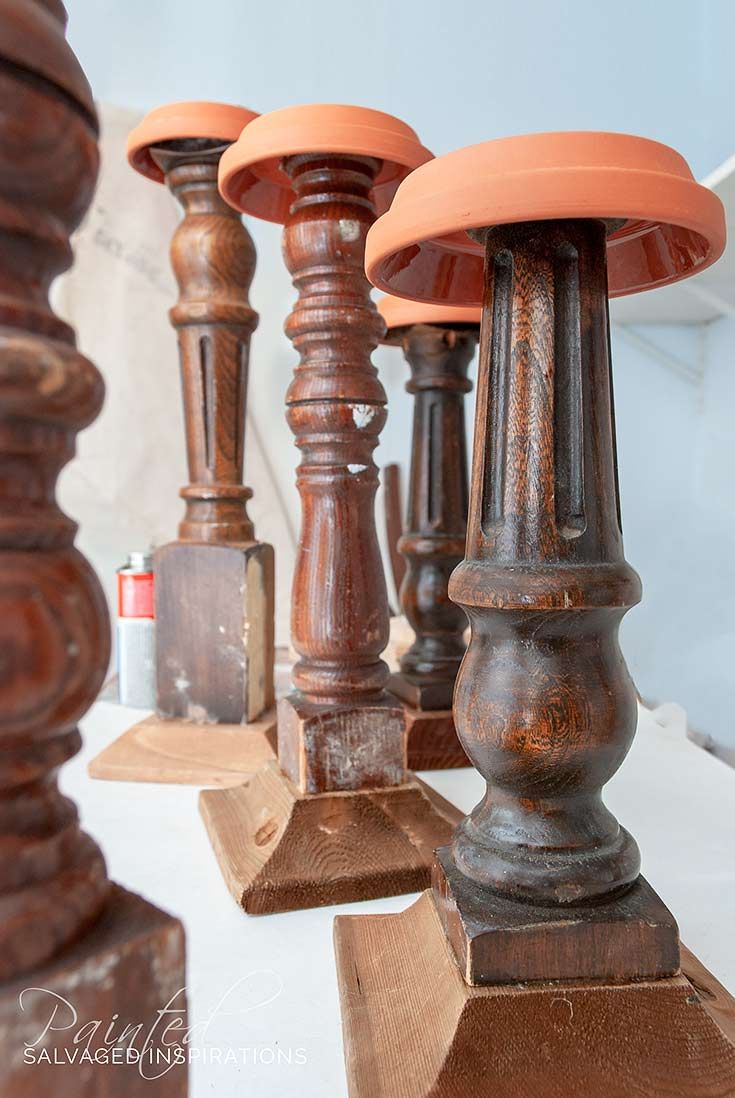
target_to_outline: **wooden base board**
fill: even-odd
[[[248,725],[202,724],[172,719],[166,719],[153,715],[134,725],[90,762],[87,773],[95,779],[224,787],[239,785],[276,755],[276,713],[273,709],[261,719]]]
[[[371,703],[346,699],[336,704],[316,704],[296,691],[278,701],[278,758],[282,771],[304,792],[312,794],[397,785],[402,781],[405,770],[405,722],[402,704],[387,693],[380,699]]]
[[[160,547],[155,554],[156,678],[156,710],[170,719],[183,719],[196,722],[251,723],[274,706],[274,552],[271,546],[261,542],[233,543],[180,541]]]
[[[356,901],[425,889],[429,881],[434,848],[449,840],[462,814],[421,781],[409,774],[403,786],[303,795],[273,761],[261,769],[247,784],[232,789],[202,791],[199,807],[227,885],[238,903],[250,914],[262,914]]]
[[[608,900],[582,907],[566,904],[562,907],[538,906],[513,901],[472,881],[458,869],[450,848],[440,848],[436,853],[432,877],[433,896],[447,936],[465,981],[473,985],[503,985],[514,982],[581,980],[615,982],[660,979],[680,971],[679,935],[676,920],[658,895],[641,875],[627,891]]]
[[[84,937],[47,964],[13,980],[0,983],[0,1032],[3,1038],[0,1060],[0,1094],[5,1098],[159,1098],[187,1098],[187,1065],[176,1061],[173,1046],[178,1043],[182,1060],[186,1049],[177,1039],[186,1032],[185,963],[184,931],[180,922],[136,895],[113,884],[104,913]],[[161,1033],[179,1017],[181,1029],[170,1029],[164,1038]],[[139,1033],[116,1044],[127,1028],[129,1034]],[[141,1061],[134,1060],[134,1053],[145,1053]],[[148,1033],[151,1037],[146,1054],[145,1044]],[[168,1007],[168,1015],[158,1015]]]
[[[472,766],[456,734],[452,710],[423,711],[404,703],[406,735],[407,767],[413,771],[467,767]]]
[[[431,892],[427,892],[401,915],[339,916],[335,923],[335,943],[350,1098],[609,1098],[724,1098],[735,1093],[735,1000],[689,952],[682,947],[682,975],[625,985],[592,984],[584,982],[471,987],[465,984],[445,936]]]

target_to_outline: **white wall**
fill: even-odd
[[[732,100],[725,95],[735,28],[735,6],[728,0],[620,0],[605,3],[586,0],[376,0],[206,0],[67,0],[70,38],[99,98],[146,109],[174,99],[223,98],[263,111],[299,102],[353,102],[397,113],[412,124],[435,153],[505,134],[558,128],[616,129],[642,133],[681,147],[700,175],[733,152],[726,123]]]
[[[619,0],[615,4],[508,0],[376,0],[363,4],[333,0],[282,0],[277,4],[211,0],[204,6],[186,0],[69,0],[69,36],[100,100],[144,109],[175,99],[213,98],[241,102],[262,112],[296,102],[339,101],[370,105],[403,116],[436,153],[493,136],[546,129],[586,128],[627,130],[664,140],[681,150],[701,177],[733,152],[732,105],[735,95],[731,50],[735,35],[735,5],[726,0]],[[613,334],[624,528],[628,557],[644,578],[644,603],[630,613],[622,629],[625,652],[641,693],[650,701],[677,700],[687,706],[692,726],[735,748],[735,723],[729,719],[735,650],[732,568],[735,533],[732,480],[735,451],[730,421],[735,401],[735,378],[730,361],[735,321],[720,321],[707,330],[678,328],[645,332],[647,337],[703,370],[702,382],[687,381]],[[294,296],[281,261],[278,227],[251,223],[260,259],[251,297],[262,318],[253,342],[250,406],[270,444],[282,491],[297,512],[293,475],[296,453],[281,410],[294,358],[281,327]],[[390,414],[377,462],[406,459],[410,405],[402,386],[406,375],[398,352],[383,347],[375,354],[389,397]],[[100,364],[109,378],[125,364],[112,359]],[[84,545],[94,558],[93,532],[85,528]],[[115,415],[109,412],[104,430],[115,430]]]

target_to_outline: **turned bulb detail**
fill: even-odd
[[[485,798],[459,828],[452,849],[457,867],[480,884],[516,899],[543,904],[583,903],[620,892],[638,877],[638,846],[602,803],[601,789],[619,767],[630,746],[636,727],[636,693],[617,643],[618,626],[626,610],[640,600],[640,581],[624,559],[619,514],[608,330],[605,225],[597,220],[514,225],[486,232],[487,289],[480,354],[473,471],[466,558],[451,578],[450,595],[469,615],[472,637],[456,685],[455,720],[463,747],[489,786]]]

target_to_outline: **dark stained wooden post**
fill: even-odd
[[[144,176],[167,185],[184,212],[171,244],[171,260],[180,295],[169,315],[178,337],[189,483],[180,490],[186,506],[176,540],[158,549],[154,557],[156,622],[156,717],[136,725],[92,762],[90,772],[94,777],[218,784],[226,774],[244,777],[274,753],[266,737],[275,737],[274,682],[274,553],[270,545],[257,541],[246,506],[253,493],[243,482],[250,339],[258,319],[247,298],[257,262],[253,242],[240,216],[218,195],[217,174],[221,156],[256,114],[243,108],[224,104],[192,102],[167,105],[151,112],[129,136],[128,155],[131,165]],[[220,725],[249,725],[246,736],[210,734]]]
[[[302,502],[302,527],[292,588],[292,642],[300,657],[293,668],[294,693],[278,705],[279,760],[283,769],[304,792],[313,793],[401,783],[404,772],[404,724],[402,708],[385,691],[390,671],[380,656],[389,639],[389,609],[374,514],[377,472],[372,456],[386,418],[386,395],[370,357],[384,330],[373,302],[364,272],[364,240],[374,217],[371,193],[380,161],[355,156],[331,158],[301,155],[284,161],[296,195],[284,228],[283,254],[300,296],[285,328],[302,358],[286,397],[288,421],[302,455],[296,478]]]
[[[468,759],[457,738],[451,709],[455,680],[465,649],[466,614],[448,598],[448,578],[464,556],[468,499],[464,396],[472,388],[466,374],[479,338],[479,311],[425,305],[386,296],[378,304],[388,329],[384,342],[401,346],[412,373],[405,387],[414,399],[407,524],[398,545],[408,564],[400,593],[402,610],[415,632],[415,641],[400,659],[400,672],[391,676],[390,688],[405,704],[408,766],[417,770],[468,765]]]
[[[488,782],[488,795],[459,830],[452,849],[464,874],[502,893],[534,902],[567,903],[603,896],[630,885],[638,875],[640,860],[636,844],[602,805],[601,790],[623,760],[636,730],[636,692],[618,648],[617,629],[625,611],[640,600],[640,581],[623,557],[616,475],[607,332],[606,241],[602,221],[533,223],[495,229],[487,235],[487,261],[493,306],[485,318],[476,419],[476,444],[466,559],[451,581],[451,597],[466,608],[473,624],[473,640],[457,687],[456,714],[460,735],[472,760]]]
[[[187,509],[179,528],[179,541],[225,544],[254,542],[254,530],[246,509],[252,490],[243,485],[243,470],[250,339],[259,319],[247,300],[257,261],[251,236],[237,213],[221,199],[217,187],[217,168],[226,145],[216,139],[177,140],[149,149],[150,156],[164,173],[166,185],[181,205],[184,215],[171,243],[171,261],[181,294],[169,317],[178,335],[185,419],[189,484],[180,490]]]
[[[71,1034],[48,1036],[48,1065],[24,1063],[24,1042],[35,1042],[48,1020],[48,995],[26,993],[21,1007],[18,996],[26,988],[43,988],[72,1002],[81,1019],[110,1016],[118,1008],[121,1019],[154,1025],[156,1013],[184,983],[182,926],[139,898],[110,883],[99,847],[80,827],[76,805],[57,788],[58,769],[79,751],[78,722],[94,700],[106,673],[109,654],[109,619],[103,593],[93,570],[74,545],[77,524],[60,510],[54,497],[58,474],[74,455],[76,435],[97,417],[105,388],[97,368],[76,350],[74,331],[51,311],[48,299],[49,284],[72,263],[69,237],[90,205],[98,169],[97,122],[89,86],[64,37],[66,14],[61,4],[24,0],[0,10],[0,507],[0,1030],[4,1054],[0,1060],[0,1094],[114,1096],[133,1092],[136,1067],[53,1066],[54,1048],[72,1047]],[[186,1068],[175,1068],[152,1089],[156,1095],[185,1095]]]
[[[220,178],[224,196],[240,208],[284,223],[283,252],[299,296],[285,328],[300,356],[287,396],[287,417],[302,456],[296,480],[302,500],[302,525],[292,593],[292,640],[299,657],[293,671],[294,692],[278,703],[278,750],[281,773],[268,771],[242,795],[203,794],[202,809],[226,876],[246,910],[265,911],[408,890],[424,879],[426,853],[439,834],[448,830],[445,804],[437,811],[421,787],[406,773],[403,707],[385,690],[390,672],[380,656],[389,639],[389,610],[373,511],[378,474],[372,457],[386,416],[386,396],[370,357],[384,331],[363,270],[365,239],[387,179],[395,181],[428,155],[410,129],[387,115],[351,107],[304,107],[278,112],[253,122],[222,162]],[[371,825],[386,860],[378,873],[377,848],[366,856]],[[253,853],[243,848],[242,833],[253,823]],[[228,834],[237,815],[239,840]],[[387,815],[374,816],[376,803],[384,804]],[[290,858],[297,881],[284,873]]]
[[[464,749],[489,785],[485,798],[458,829],[451,850],[440,851],[436,882],[444,899],[448,932],[474,983],[502,980],[512,968],[520,979],[589,977],[618,979],[669,974],[679,966],[676,923],[639,875],[640,857],[635,841],[602,803],[601,789],[622,763],[634,736],[637,718],[636,693],[618,646],[618,626],[626,610],[640,599],[640,580],[624,558],[619,513],[607,323],[606,230],[602,221],[550,221],[496,228],[487,233],[488,306],[483,317],[467,556],[450,581],[450,596],[468,612],[473,634],[455,691],[455,720]],[[549,907],[554,919],[541,916],[523,933],[522,954],[509,958],[503,949],[503,896],[510,901],[507,930],[512,938],[517,901]],[[465,939],[452,916],[477,884],[493,894],[493,919]],[[584,946],[563,916],[563,908],[593,901],[585,922],[596,933],[604,928],[609,950],[603,962]],[[617,896],[613,912],[600,900]]]
[[[464,634],[468,620],[448,598],[446,591],[450,574],[464,556],[468,494],[466,449],[464,427],[464,395],[472,389],[466,374],[476,346],[477,331],[458,331],[433,325],[412,325],[400,339],[412,375],[405,388],[414,397],[414,406],[407,523],[399,548],[408,561],[407,575],[401,589],[401,606],[416,634],[416,640],[400,660],[401,673],[391,679],[391,688],[397,695],[421,710],[451,709],[454,681],[465,650]]]
[[[407,180],[368,240],[368,273],[382,290],[483,308],[466,558],[452,574],[448,595],[468,612],[472,636],[457,679],[453,710],[460,741],[487,784],[487,793],[436,857],[432,890],[410,910],[368,931],[363,918],[339,919],[336,934],[351,1096],[466,1098],[482,1089],[501,1095],[621,1094],[719,1094],[735,1087],[735,1031],[726,1036],[717,1019],[732,1017],[735,1004],[684,950],[681,962],[698,976],[695,985],[680,974],[680,947],[675,919],[640,873],[639,847],[602,802],[601,790],[622,763],[636,731],[636,693],[618,645],[618,623],[640,597],[640,581],[623,554],[616,462],[607,293],[625,293],[676,280],[717,259],[725,243],[720,200],[695,183],[684,161],[666,147],[622,134],[553,134],[486,143],[427,164]],[[610,1064],[621,1047],[626,1049],[625,1082]],[[410,1021],[413,1002],[425,1010],[420,1028]],[[404,1057],[395,1053],[395,1035],[405,1026]],[[680,1031],[698,1037],[683,1048]],[[508,224],[492,224],[500,210]],[[704,1008],[717,999],[719,1014]]]

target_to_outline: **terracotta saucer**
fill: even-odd
[[[292,183],[280,165],[284,157],[301,153],[349,154],[373,157],[382,161],[373,194],[378,214],[387,209],[399,184],[413,169],[431,159],[432,154],[422,146],[415,132],[400,120],[380,111],[355,106],[315,104],[286,108],[259,117],[241,134],[240,138],[222,157],[219,170],[219,186],[224,199],[236,209],[273,222],[284,223],[293,199]]]
[[[237,140],[244,128],[255,119],[259,117],[257,113],[242,107],[222,103],[194,101],[168,104],[152,110],[129,134],[127,145],[127,159],[135,170],[157,182],[163,182],[163,173],[150,155],[149,148],[172,140],[199,138],[221,140],[223,144],[230,144]]]
[[[569,132],[512,137],[464,148],[424,164],[400,185],[390,210],[373,225],[367,238],[366,271],[373,285],[398,296],[454,305],[481,305],[483,296],[483,246],[466,235],[466,230],[510,223],[563,218],[597,218],[609,220],[608,251],[609,294],[613,297],[667,285],[703,270],[717,260],[724,249],[726,233],[723,205],[715,194],[695,181],[685,160],[668,146],[643,138],[615,133]]]
[[[477,307],[459,307],[429,304],[425,302],[395,297],[387,293],[377,301],[377,308],[386,324],[387,333],[399,328],[420,324],[431,325],[456,325],[479,326],[481,322],[481,309]]]

